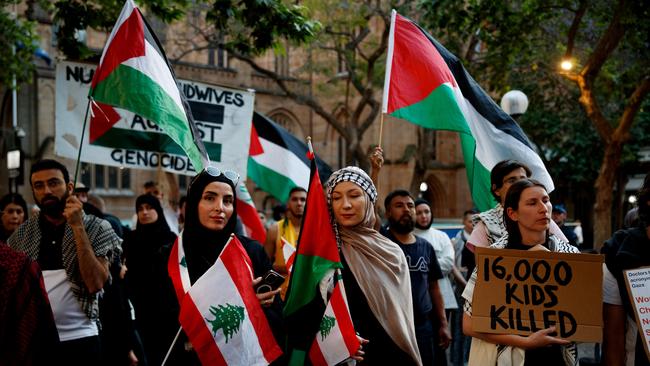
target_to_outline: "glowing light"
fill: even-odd
[[[426,182],[423,182],[421,183],[419,188],[421,192],[424,192],[428,190],[428,186]]]
[[[631,204],[633,204],[637,202],[637,197],[634,195],[630,195],[628,199],[628,202]]]
[[[566,71],[570,71],[573,67],[573,65],[572,61],[568,60],[563,60],[560,65],[561,69]]]

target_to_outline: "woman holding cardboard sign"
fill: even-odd
[[[467,300],[464,307],[463,330],[466,335],[473,337],[468,365],[514,365],[518,366],[541,365],[576,365],[576,348],[574,343],[549,335],[555,331],[555,327],[544,329],[527,336],[483,333],[474,331],[472,327],[472,300],[478,272],[475,269],[462,295]],[[507,192],[504,204],[504,218],[507,234],[493,244],[490,248],[503,249],[538,250],[573,253],[577,252],[576,248],[562,241],[548,231],[551,220],[551,203],[545,187],[540,183],[531,179],[524,179],[514,183]]]

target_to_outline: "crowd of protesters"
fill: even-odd
[[[281,246],[297,244],[308,192],[299,187],[291,191],[284,216],[265,224],[269,234],[264,244],[244,236],[237,218],[237,185],[240,178],[238,173],[209,166],[193,178],[177,212],[171,209],[158,185],[149,182],[133,206],[133,223],[129,229],[107,211],[102,200],[80,184],[74,185],[65,166],[54,160],[42,160],[32,165],[29,180],[37,212],[30,215],[26,201],[19,194],[8,194],[0,199],[0,365],[200,365],[198,354],[179,325],[179,289],[170,277],[169,256],[179,245],[186,254],[177,271],[185,271],[192,285],[214,264],[230,237],[236,234],[249,258],[255,286],[271,268],[289,277]],[[383,164],[383,151],[377,147],[370,156],[371,175],[354,166],[334,171],[324,187],[331,220],[322,224],[332,226],[337,238],[348,307],[361,346],[346,364],[373,365],[578,365],[577,344],[556,336],[552,326],[526,336],[482,333],[472,328],[472,307],[477,273],[474,252],[475,247],[575,253],[582,238],[565,225],[566,209],[561,205],[552,206],[546,186],[533,179],[527,165],[511,159],[497,163],[491,172],[491,191],[498,205],[482,213],[470,209],[463,213],[461,230],[452,238],[433,227],[435,203],[414,196],[408,191],[377,192],[376,180]],[[650,265],[650,178],[646,177],[631,226],[614,234],[604,245],[603,311],[604,315],[603,365],[648,365],[623,278],[623,271]],[[288,335],[282,312],[288,277],[282,287],[256,295],[277,344],[284,346]],[[385,222],[381,222],[376,205],[380,193],[384,193]],[[288,354],[273,361],[278,365],[289,364]]]

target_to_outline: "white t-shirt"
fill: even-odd
[[[454,264],[454,250],[450,239],[447,234],[439,230],[432,228],[425,230],[418,229],[414,229],[414,234],[428,241],[434,249],[438,263],[440,267],[443,277],[438,282],[441,294],[443,298],[445,309],[458,309],[458,306],[452,286],[448,276],[452,269]]]
[[[45,286],[51,304],[55,322],[61,342],[98,335],[98,331],[97,324],[89,319],[82,309],[79,302],[73,293],[71,288],[71,284],[67,278],[67,274],[64,269],[57,270],[46,270],[42,272]]]
[[[603,263],[603,302],[612,305],[622,305],[622,301],[617,280],[612,273],[608,270],[607,266]],[[625,366],[634,366],[635,362],[635,349],[638,331],[637,325],[634,319],[629,316],[626,316],[626,326],[625,343],[626,357]]]

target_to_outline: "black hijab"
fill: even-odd
[[[196,176],[188,189],[186,205],[185,224],[183,232],[183,245],[191,282],[194,283],[208,268],[214,264],[229,238],[235,231],[237,221],[236,196],[236,190],[232,181],[223,175],[216,177],[212,176],[205,171],[203,171]],[[233,193],[233,211],[231,216],[223,229],[219,231],[214,231],[206,228],[200,223],[198,215],[198,206],[206,186],[213,182],[219,182],[228,184],[231,188]]]
[[[127,240],[128,245],[124,248],[126,257],[130,260],[136,260],[135,256],[139,257],[141,256],[145,259],[150,257],[152,253],[157,252],[161,247],[171,245],[175,241],[176,236],[170,229],[165,217],[159,200],[154,196],[150,194],[145,194],[137,197],[135,204],[136,213],[143,204],[147,204],[155,210],[158,216],[155,222],[148,224],[143,224],[138,221],[135,230],[128,233]]]

